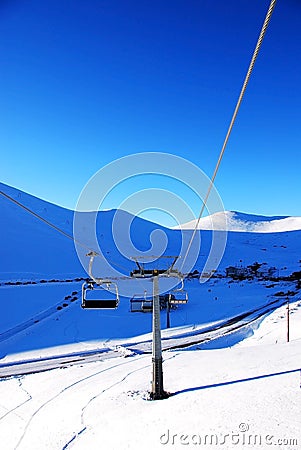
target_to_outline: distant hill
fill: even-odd
[[[35,214],[32,213],[0,194],[0,209],[1,213],[0,230],[0,279],[51,277],[82,277],[87,275],[79,260],[73,240],[66,236],[73,236],[73,226],[74,212],[48,202],[4,184],[0,182],[0,190]],[[98,212],[96,224],[97,234],[101,250],[107,259],[114,265],[121,268],[127,276],[136,265],[130,257],[141,252],[160,254],[164,251],[164,240],[161,235],[159,240],[155,232],[163,232],[169,236],[166,251],[171,254],[179,253],[180,233],[163,227],[151,222],[132,215],[125,211],[112,209]],[[87,231],[87,225],[91,223],[89,217],[95,218],[94,213],[84,212],[82,226],[76,238],[86,245],[77,249],[82,252],[86,265],[90,259],[84,257],[90,249],[98,250],[94,242],[93,233]],[[95,263],[95,267],[102,271],[104,259],[100,258]],[[61,233],[38,218],[34,214],[38,215],[62,231]],[[105,276],[109,274],[106,267]]]
[[[203,218],[199,221],[198,229],[203,230],[226,230],[236,232],[244,232],[267,233],[283,232],[290,231],[301,230],[301,217],[273,216],[252,215],[234,211],[222,211]],[[173,229],[194,229],[196,224],[197,220],[191,221],[176,227]]]

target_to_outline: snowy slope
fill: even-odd
[[[1,256],[0,263],[0,279],[40,279],[46,276],[51,278],[59,276],[64,277],[71,275],[85,275],[75,255],[73,242],[39,220],[17,205],[0,195],[0,208],[1,212],[0,233]],[[52,222],[66,232],[72,234],[73,212],[49,203],[1,183],[0,190],[6,193],[47,220]]]
[[[295,217],[273,216],[269,217],[265,216],[247,214],[233,211],[222,211],[200,219],[198,226],[198,229],[205,230],[226,230],[236,232],[246,232],[267,233],[284,232],[286,231],[301,230],[301,217]],[[194,220],[181,225],[174,229],[194,229],[198,220]]]
[[[87,276],[78,259],[73,242],[16,205],[1,196],[0,251],[0,304],[2,312],[0,320],[0,357],[24,351],[28,351],[70,344],[77,342],[106,342],[131,337],[151,331],[151,314],[130,313],[130,299],[122,296],[119,309],[111,311],[83,311],[80,307],[82,278]],[[185,282],[190,301],[171,313],[171,326],[179,327],[210,323],[235,316],[270,302],[276,292],[294,290],[296,284],[276,283],[274,287],[267,289],[264,283],[243,282],[231,284],[229,279],[212,279],[201,285],[197,280]],[[301,231],[278,233],[228,233],[227,249],[217,270],[223,276],[228,265],[248,265],[257,261],[276,268],[281,277],[300,269],[301,249]],[[131,223],[131,240],[136,249],[143,252],[152,252],[159,239],[154,239],[154,232],[167,240],[165,254],[177,254],[182,235],[180,230],[169,230],[121,211],[118,215],[118,238],[126,242],[125,230]],[[133,294],[143,294],[145,288],[151,293],[152,283],[129,280],[128,275],[135,266],[132,260],[121,254],[112,234],[112,223],[117,211],[106,211],[99,213],[97,228],[104,254],[119,265],[126,279],[118,281],[120,291],[126,289]],[[1,184],[1,189],[20,202],[70,234],[72,230],[73,213]],[[200,253],[194,268],[201,271],[204,265],[211,246],[212,234],[209,229],[202,232]],[[89,238],[84,231],[80,238],[89,244]],[[188,240],[192,231],[183,231],[184,239]],[[162,328],[166,323],[166,312],[162,311]],[[125,246],[125,254],[134,255]],[[98,270],[102,273],[100,259]]]
[[[6,198],[0,195],[0,208],[1,212],[0,233],[1,256],[0,263],[0,279],[22,278],[26,279],[31,278],[52,277],[85,276],[86,273],[80,263],[75,249],[74,242],[63,235]],[[175,238],[172,243],[172,250],[168,244],[166,252],[178,252],[178,238],[179,234],[151,222],[133,216],[125,211],[108,210],[99,212],[97,218],[97,233],[103,254],[110,260],[120,265],[127,276],[135,264],[121,253],[130,255],[148,251],[152,254],[158,254],[162,249],[160,242],[157,247],[152,244],[158,230],[169,236],[173,234]],[[54,205],[6,185],[0,183],[0,190],[8,195],[63,231],[72,236],[73,232],[73,211]],[[77,237],[85,246],[79,249],[84,256],[89,249],[94,250],[94,241],[84,228],[89,221],[90,213],[82,213],[87,217],[83,221],[83,227]],[[127,233],[130,229],[131,247],[127,246],[128,237]],[[100,260],[99,271],[102,267]]]
[[[68,277],[85,276],[86,274],[78,259],[73,242],[13,203],[0,195],[1,220],[0,225],[0,246],[1,250],[0,267],[0,279],[34,279],[38,280],[42,277]],[[149,254],[160,254],[162,249],[166,244],[165,254],[178,254],[182,239],[188,241],[192,231],[171,230],[121,211],[110,210],[98,213],[97,230],[102,252],[107,256],[110,262],[117,262],[125,276],[136,266],[129,258],[142,252]],[[279,268],[288,267],[287,271],[299,269],[301,230],[282,233],[254,233],[250,232],[228,233],[228,241],[226,251],[220,267],[221,271],[230,264],[234,265],[242,263],[249,264],[255,261],[266,262]],[[73,212],[44,201],[0,183],[0,189],[70,235],[73,233]],[[196,266],[200,271],[204,265],[212,243],[212,231],[204,230],[201,237],[201,248]],[[262,216],[257,216],[257,223],[254,217],[240,213],[228,213],[229,218],[236,214],[244,224],[256,224],[279,222],[290,219],[263,220]],[[92,241],[84,228],[78,237],[89,247]],[[130,230],[130,245],[128,245],[127,231]],[[88,248],[82,248],[82,254],[86,253]],[[101,261],[97,261],[101,270]],[[220,213],[216,213],[217,219]],[[111,229],[114,222],[114,230]]]
[[[291,343],[278,343],[204,351],[184,351],[168,352],[164,354],[164,388],[174,395],[166,400],[154,402],[146,401],[151,379],[151,356],[142,354],[126,358],[101,359],[93,363],[79,365],[63,370],[59,369],[42,373],[6,379],[0,383],[0,429],[1,447],[6,450],[57,450],[68,449],[81,450],[116,449],[147,450],[194,448],[217,448],[231,450],[249,448],[258,450],[271,448],[295,450],[300,449],[301,438],[300,425],[300,371],[301,331],[299,313],[299,333]],[[277,325],[279,334],[285,325],[280,321]]]

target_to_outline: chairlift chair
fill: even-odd
[[[130,299],[131,307],[131,312],[151,312],[153,307],[153,303],[152,298],[147,298],[147,292],[145,291],[143,295],[136,294]],[[135,306],[138,305],[137,307]]]
[[[119,297],[118,288],[116,284],[109,281],[102,281],[101,283],[97,283],[93,281],[83,283],[82,290],[82,303],[81,305],[83,309],[117,309],[119,302]]]
[[[171,305],[180,304],[187,304],[188,300],[188,294],[186,290],[184,290],[184,283],[182,279],[181,281],[181,287],[173,290],[169,292],[169,299],[168,297],[169,302]]]
[[[152,312],[153,308],[153,300],[151,299],[147,299],[143,300],[141,307],[143,312]]]

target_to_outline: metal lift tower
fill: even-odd
[[[145,269],[143,263],[139,262],[137,258],[133,258],[139,268],[131,272],[131,276],[134,277],[148,278],[152,277],[153,287],[153,306],[152,329],[153,336],[152,347],[152,387],[150,395],[151,399],[156,400],[168,398],[169,394],[164,391],[163,382],[163,365],[161,341],[160,307],[159,290],[159,277],[175,277],[179,278],[181,275],[174,267],[174,266],[179,256],[163,256],[165,257],[153,258],[156,260],[160,258],[173,258],[173,262],[168,269]]]

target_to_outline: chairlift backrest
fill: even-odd
[[[182,291],[181,293],[179,292],[175,294],[169,294],[169,303],[172,304],[187,304],[188,300],[188,295],[186,291]]]
[[[182,279],[181,281],[181,287],[173,290],[169,292],[169,299],[168,299],[170,304],[187,304],[188,300],[188,295],[187,291],[184,290],[184,283]]]

